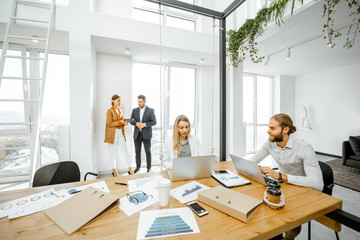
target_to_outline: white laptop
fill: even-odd
[[[176,181],[194,179],[211,177],[212,170],[215,162],[215,155],[211,155],[207,156],[201,156],[189,157],[173,158],[173,166],[171,170],[167,170],[169,177],[171,181]]]
[[[243,175],[256,181],[264,185],[266,185],[267,180],[275,180],[273,179],[265,176],[261,173],[260,168],[260,167],[256,162],[249,160],[230,154],[230,156],[236,169],[238,173]]]

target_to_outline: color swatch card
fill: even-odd
[[[175,208],[169,209],[148,211],[144,211],[140,212],[139,224],[138,225],[137,239],[150,239],[163,237],[170,236],[187,234],[198,233],[200,232],[199,228],[192,212],[189,208],[185,207],[186,208]]]
[[[69,194],[67,194],[64,190],[56,192],[53,188],[47,190],[21,198],[14,200],[2,203],[0,203],[0,218],[7,216],[11,219],[27,215],[41,211],[54,206],[69,198]]]
[[[208,189],[210,189],[210,188],[202,184],[197,182],[198,181],[195,181],[188,183],[177,188],[173,189],[170,191],[170,195],[175,198],[179,201],[184,204],[184,203],[192,201],[197,199],[197,196],[198,192]]]

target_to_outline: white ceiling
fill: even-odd
[[[148,44],[122,40],[99,37],[93,36],[92,39],[96,50],[100,53],[114,54],[118,55],[130,56],[134,60],[159,62],[160,58],[160,47]],[[204,65],[212,65],[212,54],[201,52],[188,51],[181,49],[172,48],[166,47],[161,47],[161,60],[164,64],[170,62],[175,63],[187,64],[196,65],[200,65],[200,59],[203,58],[204,60]],[[128,55],[125,52],[126,47],[130,49],[130,54]]]
[[[289,75],[296,76],[360,63],[360,40],[358,40],[352,49],[347,49],[342,47],[345,37],[341,37],[334,48],[326,47],[326,40],[320,37],[314,40],[299,44],[313,37],[322,33],[322,27],[325,21],[322,17],[322,11],[323,1],[318,1],[310,7],[306,7],[289,18],[284,18],[285,23],[280,27],[274,24],[268,26],[262,37],[258,38],[259,44],[259,54],[263,56],[271,54],[270,61],[266,66],[262,63],[255,64],[246,59],[244,63],[244,71],[247,72],[268,75]],[[132,59],[146,61],[159,61],[160,55],[159,46],[150,45],[142,43],[119,40],[100,37],[92,37],[96,50],[103,53],[125,55],[125,49],[129,48],[131,52],[130,56]],[[172,62],[199,65],[201,58],[204,58],[204,65],[212,65],[212,54],[210,53],[187,51],[180,49],[162,47],[162,62]],[[52,39],[51,48],[60,51],[68,51],[68,33],[57,31]],[[337,9],[336,26],[342,26],[351,22],[346,9]],[[291,51],[291,60],[285,60],[285,50],[292,46]],[[2,40],[5,29],[5,24],[0,24],[0,36]],[[29,26],[17,29],[20,31],[29,31]],[[216,55],[218,55],[218,46],[216,46]],[[218,57],[216,57],[216,65],[218,62]]]
[[[329,42],[322,37],[322,27],[325,23],[325,18],[322,18],[323,5],[323,1],[319,1],[304,10],[285,20],[285,24],[280,27],[275,24],[269,25],[263,36],[259,40],[259,54],[262,56],[272,55],[268,64],[260,63],[255,64],[246,59],[244,62],[244,71],[254,73],[269,75],[287,75],[296,76],[351,65],[360,63],[360,38],[352,49],[342,48],[345,42],[347,29],[342,29],[343,36],[335,40],[336,45],[332,48],[325,45]],[[336,9],[335,27],[343,26],[351,22],[353,19],[348,17],[348,10],[345,2],[346,8]],[[293,46],[291,49],[291,59],[286,61],[286,49]],[[314,36],[320,36],[314,40],[310,41]]]

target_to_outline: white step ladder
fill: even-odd
[[[51,33],[54,24],[55,0],[51,0],[51,4],[35,0],[14,0],[14,3],[9,22],[8,22],[4,38],[0,61],[0,88],[1,90],[3,80],[19,81],[23,81],[23,86],[32,84],[36,82],[35,86],[37,90],[35,94],[34,93],[28,94],[24,92],[24,99],[5,99],[0,96],[0,103],[22,102],[29,105],[28,112],[25,108],[25,122],[6,122],[0,123],[0,125],[24,126],[30,129],[30,146],[22,148],[30,148],[30,186],[32,186],[32,180],[36,170],[39,166],[40,140],[40,124],[47,66],[48,58],[48,53]],[[9,44],[18,43],[18,41],[31,41],[40,42],[42,46],[40,50],[44,52],[43,57],[39,57],[27,56],[26,51],[22,51],[21,56],[8,54]],[[11,59],[21,61],[22,65],[22,77],[18,76],[4,76],[5,62]],[[18,24],[29,26],[31,30],[33,27],[46,29],[46,37],[39,37],[35,35],[23,34],[23,31],[19,34],[14,33]],[[40,67],[42,61],[42,71],[38,77],[28,76],[26,63],[30,61]],[[42,14],[39,14],[35,17],[28,17],[30,10],[34,10],[42,13],[46,12],[47,19],[37,19],[37,17],[44,18]],[[13,150],[12,147],[0,148],[0,149],[1,150]],[[23,136],[29,136],[26,132]],[[10,159],[17,159],[15,157]],[[21,134],[16,136],[22,136]]]

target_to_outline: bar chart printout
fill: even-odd
[[[140,214],[137,237],[137,239],[143,239],[156,238],[175,235],[189,234],[194,233],[198,233],[199,229],[193,214],[189,208],[175,208],[171,209],[148,211],[142,211]]]

